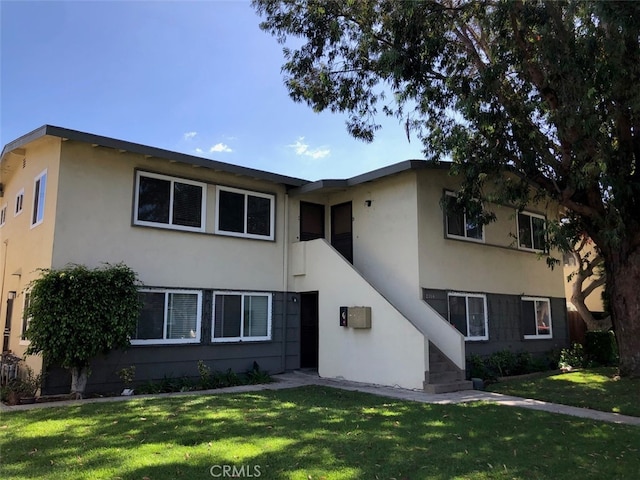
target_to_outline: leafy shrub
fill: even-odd
[[[562,349],[560,354],[559,367],[562,368],[582,368],[588,366],[588,361],[586,356],[585,351],[582,345],[578,343],[573,343],[569,349]]]
[[[490,367],[492,367],[499,377],[512,375],[516,368],[517,363],[517,359],[514,353],[507,349],[495,352],[489,356],[488,361]]]
[[[261,370],[258,363],[254,361],[252,370],[246,371],[246,379],[248,384],[258,384],[271,383],[273,380],[269,374],[265,371]]]
[[[269,383],[273,381],[270,375],[265,371],[260,369],[258,363],[254,361],[252,370],[247,371],[243,376],[239,375],[229,368],[226,372],[213,371],[202,360],[198,360],[198,371],[199,375],[198,379],[192,379],[188,377],[175,378],[170,375],[165,375],[161,381],[150,381],[139,386],[135,390],[141,394],[152,394],[213,389],[248,384],[256,384]]]
[[[471,354],[467,359],[467,371],[471,378],[489,379],[490,377],[489,371],[485,364],[485,360],[480,356],[476,354]]]
[[[618,364],[618,353],[614,333],[613,331],[590,331],[585,333],[585,350],[589,359],[596,364],[604,366],[613,366]]]
[[[467,371],[471,378],[480,378],[486,380],[495,380],[499,377],[518,375],[545,371],[556,368],[557,364],[549,354],[545,357],[535,357],[529,352],[524,351],[515,353],[506,349],[505,350],[497,351],[486,357],[482,357],[478,355],[470,355],[467,359]]]

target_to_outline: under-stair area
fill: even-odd
[[[453,392],[463,390],[471,390],[473,385],[471,381],[465,379],[465,373],[461,370],[451,361],[431,342],[429,342],[429,371],[425,373],[424,390],[428,393],[435,394]]]

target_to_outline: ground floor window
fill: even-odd
[[[213,301],[213,317],[212,342],[249,341],[262,341],[271,339],[271,326],[272,298],[271,294],[244,292],[214,292]]]
[[[486,300],[486,296],[481,294],[455,293],[448,293],[448,305],[449,321],[464,335],[466,340],[476,341],[479,340],[488,340],[488,326]]]
[[[522,297],[522,308],[523,330],[525,339],[535,339],[552,338],[552,326],[550,302],[549,298],[527,297]]]
[[[136,330],[131,343],[136,344],[183,343],[200,343],[202,296],[202,291],[182,290],[141,290],[140,297],[143,305],[136,326]]]

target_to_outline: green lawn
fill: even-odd
[[[640,417],[640,379],[620,379],[617,375],[617,368],[605,367],[578,371],[569,373],[551,375],[519,380],[511,380],[490,385],[487,390],[505,394],[604,411]]]
[[[205,396],[181,396],[41,409],[3,413],[0,425],[2,438],[0,479],[190,479],[224,478],[224,465],[247,478],[276,479],[508,479],[569,479],[636,478],[640,468],[640,428],[605,423],[491,404],[429,405],[393,400],[361,393],[314,386],[287,390]]]

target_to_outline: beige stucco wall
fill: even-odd
[[[403,315],[402,322],[410,323],[426,338],[432,341],[460,367],[464,370],[464,338],[421,299],[418,257],[419,248],[418,217],[419,204],[415,170],[402,173],[328,194],[323,197],[304,197],[304,201],[312,201],[326,204],[326,236],[330,240],[330,206],[352,201],[354,268]],[[292,211],[291,235],[299,233],[299,199],[292,198]]]
[[[16,354],[22,357],[28,343],[20,339],[21,333],[25,290],[31,281],[39,277],[39,269],[51,267],[59,175],[59,165],[60,139],[45,137],[28,145],[24,150],[24,155],[7,154],[2,163],[2,182],[4,186],[4,196],[0,201],[0,206],[7,204],[6,224],[0,228],[0,243],[2,267],[2,304],[0,310],[0,326],[5,327],[7,294],[12,291],[17,293],[13,308],[11,337],[9,348]],[[43,222],[31,228],[31,221],[34,205],[34,192],[35,180],[46,168],[47,172]],[[23,212],[15,216],[16,194],[24,188]],[[41,357],[29,356],[26,360],[29,365],[37,371],[41,369]]]
[[[96,266],[104,262],[124,262],[139,274],[140,279],[145,285],[154,286],[256,290],[283,290],[285,187],[267,182],[155,158],[69,141],[62,144],[60,193],[53,261],[54,267],[61,267],[70,262]],[[196,233],[133,225],[132,218],[136,169],[194,180],[208,183],[206,198],[206,233]],[[275,241],[255,240],[215,235],[215,184],[267,193],[276,195],[276,218]]]
[[[497,221],[485,226],[485,244],[445,238],[443,213],[440,204],[444,189],[457,190],[457,180],[441,170],[423,170],[418,173],[419,234],[419,275],[421,287],[447,290],[521,295],[521,294],[551,297],[564,297],[564,282],[562,268],[550,269],[543,258],[539,258],[536,253],[519,250],[514,236],[517,232],[515,209],[496,205],[490,206],[497,216]],[[533,213],[546,214],[549,219],[555,214],[542,203],[526,209]]]
[[[428,340],[403,315],[378,292],[346,261],[341,257],[322,239],[295,243],[291,246],[291,270],[293,274],[292,282],[296,291],[319,291],[319,376],[331,378],[343,378],[349,380],[416,389],[422,389],[428,361]],[[371,308],[371,329],[345,328],[339,324],[340,306],[367,306]]]

